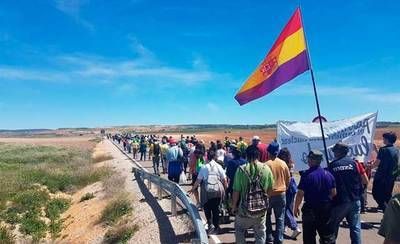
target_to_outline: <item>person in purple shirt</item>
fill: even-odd
[[[332,174],[320,167],[320,165],[324,155],[318,150],[311,150],[308,155],[308,164],[310,168],[302,174],[298,187],[298,191],[295,198],[294,215],[298,218],[300,211],[299,209],[304,197],[304,203],[302,208],[303,234],[303,243],[308,244],[316,244],[316,233],[318,232],[320,239],[320,243],[327,244],[335,243],[335,229],[330,220],[332,209],[332,200],[336,193],[336,186],[335,179]]]

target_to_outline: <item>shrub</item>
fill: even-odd
[[[95,197],[96,196],[92,193],[87,193],[81,197],[80,202],[86,201],[91,199]]]
[[[21,192],[18,193],[14,196],[13,201],[16,207],[20,212],[36,210],[40,209],[43,206],[48,202],[50,198],[49,194],[45,191],[33,188],[28,190]]]
[[[15,235],[6,227],[2,225],[0,225],[0,243],[5,244],[11,244],[15,243]]]
[[[21,219],[21,217],[19,215],[20,213],[16,207],[11,207],[1,213],[1,218],[7,223],[14,225],[20,221]]]
[[[123,197],[120,197],[114,200],[113,200],[109,203],[107,205],[103,211],[101,217],[100,221],[105,223],[108,224],[113,224],[117,222],[121,217],[128,214],[132,212],[132,208],[130,203],[129,200]]]
[[[131,239],[134,234],[138,229],[138,226],[136,225],[131,226],[127,225],[123,225],[121,226],[115,227],[107,231],[104,237],[104,243],[110,244],[119,243],[125,243],[130,239]]]
[[[21,233],[28,235],[31,235],[34,242],[38,242],[43,238],[46,236],[47,227],[45,221],[41,220],[39,214],[34,212],[27,212],[23,217],[21,220],[21,224],[20,229]]]
[[[63,227],[64,219],[54,219],[56,220],[51,220],[48,227],[49,231],[50,234],[52,239],[54,240],[60,236],[60,233]]]
[[[70,200],[61,198],[57,198],[50,200],[47,205],[45,212],[46,212],[46,217],[47,217],[51,220],[53,220],[59,218],[61,214],[62,213],[68,209],[70,205]]]

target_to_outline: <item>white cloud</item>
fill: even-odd
[[[136,40],[134,45],[137,57],[130,59],[115,59],[92,55],[81,54],[67,54],[57,55],[47,58],[49,65],[42,65],[41,68],[36,68],[12,66],[0,66],[0,78],[8,80],[20,80],[70,83],[77,82],[115,83],[119,84],[127,82],[153,84],[161,84],[164,86],[179,84],[188,86],[213,79],[216,75],[207,68],[203,61],[200,61],[196,58],[193,62],[193,67],[185,68],[171,66],[164,64],[157,60],[156,55]],[[199,66],[199,61],[204,63]]]
[[[61,73],[50,71],[52,70],[40,70],[28,68],[23,68],[7,66],[0,66],[0,76],[2,79],[15,80],[29,80],[44,81],[51,82],[55,81],[56,82],[61,82],[66,81],[67,77]]]
[[[89,30],[92,31],[94,30],[94,26],[88,21],[81,16],[81,10],[83,6],[89,3],[89,0],[55,0],[55,7],[60,11],[72,18],[78,23],[80,24]]]

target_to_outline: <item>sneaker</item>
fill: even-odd
[[[212,234],[214,232],[215,228],[213,225],[208,225],[207,232],[208,235]]]
[[[284,228],[284,234],[287,234],[288,233],[288,229],[286,225]]]
[[[218,235],[220,231],[220,227],[212,227],[212,229],[208,231],[208,235]]]
[[[295,240],[297,240],[297,238],[302,232],[298,227],[297,229],[293,231],[292,235],[290,237]]]

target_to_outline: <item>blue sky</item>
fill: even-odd
[[[267,96],[243,106],[239,106],[233,97],[242,84],[263,58],[300,1],[218,1],[214,0],[192,1],[182,0],[178,1],[132,0],[121,1],[91,0],[56,0],[26,1],[2,0],[0,6],[0,127],[6,129],[29,128],[87,127],[135,124],[191,124],[212,123],[257,124],[274,123],[278,120],[310,121],[316,114],[309,72],[305,73]],[[341,0],[322,5],[320,1],[301,1],[306,32],[319,92],[322,112],[330,121],[369,112],[379,111],[379,120],[400,121],[400,50],[399,46],[400,1],[375,1],[365,0],[347,1]]]

